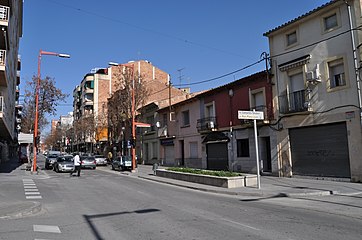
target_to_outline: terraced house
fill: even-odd
[[[350,179],[354,181],[362,181],[361,94],[360,82],[362,33],[360,30],[362,22],[361,0],[351,0],[345,1],[333,0],[307,13],[277,27],[265,33],[264,36],[268,37],[272,64],[273,101],[277,123],[277,152],[279,175],[284,176],[301,175],[325,177],[337,177]]]
[[[19,95],[18,86],[20,83],[20,60],[18,55],[19,41],[22,35],[22,24],[23,0],[0,0],[0,162],[4,161],[16,153],[17,145],[18,132],[20,129],[20,119],[18,116],[21,107],[18,104]]]

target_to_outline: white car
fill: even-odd
[[[94,156],[96,161],[96,165],[107,165],[107,158],[102,155],[96,155]]]

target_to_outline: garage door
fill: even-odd
[[[309,127],[289,129],[289,135],[290,137],[293,174],[334,177],[345,177],[350,178],[350,170],[348,144],[346,124],[344,123],[321,125]]]
[[[211,144],[207,144],[207,168],[211,170],[228,170],[228,156],[227,143],[213,143]]]
[[[174,146],[165,146],[165,160],[164,165],[169,166],[174,166],[175,162],[174,151]]]

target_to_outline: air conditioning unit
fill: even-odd
[[[209,121],[211,122],[207,122],[207,124],[206,124],[208,129],[214,129],[215,127],[215,125],[213,121]]]
[[[176,113],[174,112],[170,112],[170,121],[176,121]]]
[[[321,82],[320,71],[319,72],[319,67],[317,64],[315,71],[308,71],[306,74],[306,80],[307,82],[312,84],[316,84]]]

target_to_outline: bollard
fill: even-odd
[[[154,175],[156,175],[156,171],[158,168],[158,164],[156,163],[154,163],[153,166]]]

